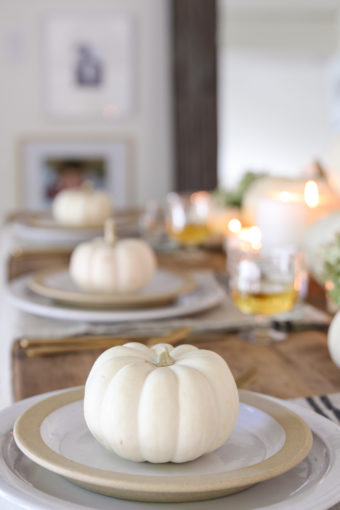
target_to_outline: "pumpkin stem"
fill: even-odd
[[[105,221],[104,228],[104,236],[105,242],[112,245],[115,244],[116,240],[115,223],[113,218],[109,218]]]
[[[172,365],[176,362],[175,361],[170,355],[167,346],[163,345],[157,352],[156,350],[155,356],[152,361],[152,363],[158,367],[164,367]]]

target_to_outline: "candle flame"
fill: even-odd
[[[332,281],[328,280],[325,283],[325,289],[328,291],[332,291],[334,288],[334,283]]]
[[[210,195],[208,192],[204,191],[197,191],[199,192],[195,192],[190,195],[190,202],[194,205],[196,213],[199,218],[204,221],[206,218],[209,212],[210,206]]]
[[[290,192],[284,191],[279,194],[279,197],[282,202],[290,202],[292,198],[292,196]]]
[[[262,238],[261,231],[258,226],[251,226],[253,227],[245,228],[241,229],[239,233],[239,237],[241,240],[246,242],[250,244],[253,249],[260,249],[261,247],[261,242]]]
[[[228,226],[229,231],[233,233],[236,233],[240,231],[242,226],[241,221],[236,218],[234,218],[229,221]]]
[[[306,182],[304,190],[304,199],[308,207],[313,208],[315,208],[319,203],[319,190],[317,185],[315,181],[310,180]]]

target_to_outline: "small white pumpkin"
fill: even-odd
[[[328,333],[328,347],[330,355],[334,363],[340,368],[340,312],[337,312],[330,325]]]
[[[112,216],[113,210],[112,201],[108,193],[102,190],[95,190],[90,184],[86,183],[81,187],[77,188],[64,190],[58,193],[53,202],[52,209],[52,213],[55,220],[60,224],[72,226],[90,226],[103,224],[106,219]]]
[[[231,434],[237,418],[239,401],[237,388],[233,377],[224,359],[213,351],[199,349],[191,345],[182,345],[175,348],[168,344],[158,344],[150,348],[140,343],[128,343],[122,346],[113,347],[101,354],[94,364],[86,381],[84,403],[84,416],[89,429],[96,439],[108,449],[122,457],[136,462],[147,461],[154,463],[175,462],[180,463],[192,460],[220,447]]]
[[[152,249],[145,241],[138,239],[130,239],[116,240],[114,230],[114,222],[112,218],[105,221],[105,237],[82,243],[76,247],[71,256],[70,265],[70,275],[72,280],[81,288],[88,291],[127,293],[135,292],[143,288],[152,278],[156,269],[156,258]]]

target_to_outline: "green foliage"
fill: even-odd
[[[333,283],[332,288],[326,288],[331,298],[336,304],[340,305],[340,234],[337,234],[334,240],[330,243],[325,246],[323,252],[323,269],[324,269],[322,278],[324,282],[328,282],[327,287],[330,287],[329,281]]]
[[[255,173],[250,171],[246,172],[239,182],[238,186],[232,190],[227,190],[217,189],[214,194],[217,202],[223,205],[231,207],[242,207],[243,199],[245,194],[253,183],[258,180],[266,176],[266,173]]]

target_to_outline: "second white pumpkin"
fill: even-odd
[[[67,189],[60,192],[56,197],[53,202],[52,212],[53,216],[57,222],[63,225],[76,226],[97,226],[103,224],[105,220],[111,216],[113,212],[113,207],[111,199],[109,195],[106,191],[93,189],[91,185],[83,185],[82,187],[73,189]]]
[[[141,290],[152,278],[156,269],[156,259],[152,249],[145,241],[138,239],[126,239],[110,242],[104,239],[95,239],[95,240],[78,245],[72,254],[70,264],[70,275],[73,281],[81,288],[87,291],[100,292],[129,293]]]

